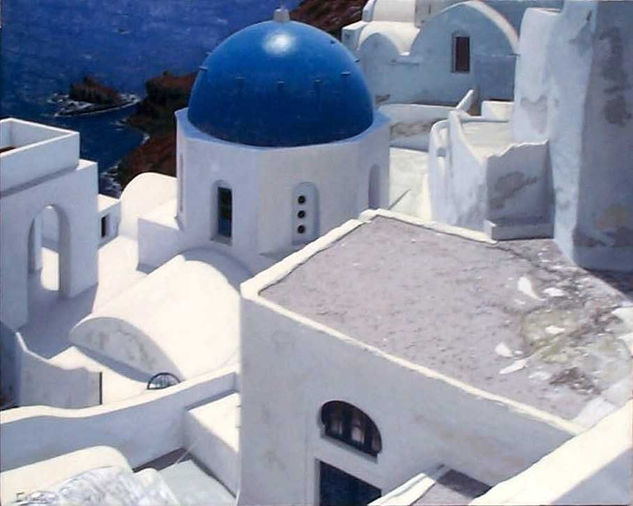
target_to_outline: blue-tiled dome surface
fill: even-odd
[[[199,71],[189,102],[188,118],[199,130],[226,141],[257,146],[278,147],[299,146],[332,142],[352,137],[366,130],[373,123],[373,107],[372,100],[362,73],[350,52],[329,34],[308,25],[291,21],[270,21],[253,25],[234,34],[217,47],[205,60]]]

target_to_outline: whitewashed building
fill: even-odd
[[[633,194],[628,146],[632,131],[628,65],[633,59],[629,2],[568,0],[562,11],[524,8],[531,2],[370,0],[361,23],[344,30],[345,43],[360,55],[360,66],[340,42],[314,28],[290,21],[286,10],[227,39],[201,65],[188,108],[177,112],[177,178],[148,173],[136,177],[116,200],[97,195],[97,166],[78,157],[79,134],[12,119],[0,121],[0,374],[0,499],[3,504],[66,501],[176,505],[345,504],[365,505],[626,503],[631,497],[631,357],[633,353],[632,260]],[[582,267],[609,268],[610,272],[589,272]]]

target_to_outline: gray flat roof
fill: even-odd
[[[430,368],[480,388],[571,419],[590,401],[609,389],[630,380],[631,360],[628,349],[619,336],[631,331],[611,311],[629,303],[623,291],[633,290],[633,275],[605,275],[603,280],[566,260],[552,240],[509,241],[491,244],[444,233],[398,220],[379,216],[344,236],[297,267],[284,278],[260,292],[265,298],[390,354]],[[616,405],[631,395],[625,389]]]

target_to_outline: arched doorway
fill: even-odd
[[[69,233],[67,220],[63,212],[57,206],[47,205],[32,220],[28,235],[28,271],[29,275],[28,286],[29,312],[52,300],[60,295],[68,283],[68,253]]]

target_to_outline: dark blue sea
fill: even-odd
[[[118,189],[108,174],[123,156],[142,142],[143,134],[121,123],[133,111],[133,107],[87,116],[64,117],[56,116],[59,105],[49,101],[54,94],[67,92],[70,84],[89,75],[123,93],[135,93],[142,97],[146,80],[168,71],[178,74],[194,71],[210,51],[229,35],[250,24],[271,18],[280,0],[1,0],[0,59],[0,117],[14,116],[76,130],[81,133],[81,157],[99,162],[101,191],[116,195]],[[296,6],[300,0],[285,1],[289,8]]]

